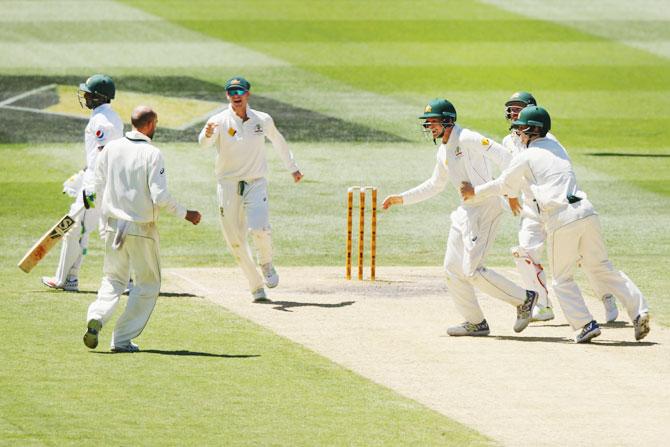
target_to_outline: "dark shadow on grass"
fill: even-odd
[[[355,122],[345,120],[263,96],[262,92],[253,96],[249,104],[252,108],[266,112],[273,116],[276,125],[289,142],[308,141],[364,142],[402,142],[407,140],[399,136]],[[39,113],[65,98],[59,98],[55,87],[25,97],[17,99],[0,108],[0,143],[51,142],[81,142],[87,118],[62,115]],[[185,76],[114,76],[117,90],[137,92],[163,96],[211,101],[223,107],[227,105],[225,90],[222,85]],[[10,75],[0,76],[0,101],[18,97],[29,91],[54,84],[61,85],[77,86],[91,74],[84,73],[80,76],[52,76],[32,75],[22,76]],[[184,123],[185,129],[159,128],[156,134],[156,142],[195,142],[206,118],[193,115],[193,121]]]
[[[203,298],[200,296],[189,293],[173,292],[161,292],[158,297],[179,298]],[[54,293],[63,293],[82,294],[86,294],[97,295],[97,290],[80,290],[77,292],[66,291],[60,290],[50,290],[39,290],[45,292],[43,291]],[[128,292],[124,292],[123,295],[128,296]]]
[[[338,303],[318,303],[302,302],[280,301],[269,301],[258,304],[269,304],[275,306],[272,310],[277,310],[287,312],[292,312],[290,308],[309,307],[332,308],[339,308],[352,305],[356,301],[345,301]]]
[[[148,350],[143,350],[133,353],[127,353],[123,352],[117,353],[109,351],[90,351],[91,353],[104,355],[125,354],[143,354],[143,353],[164,355],[177,356],[215,357],[218,358],[239,358],[239,359],[260,357],[260,354],[218,354],[203,352],[183,350],[164,350],[146,349]]]
[[[223,358],[238,358],[242,359],[247,358],[254,358],[261,356],[258,354],[217,354],[202,352],[183,350],[161,350],[150,349],[139,351],[140,355],[142,353],[157,354],[161,355],[184,356],[214,357]]]
[[[543,323],[545,324],[537,323],[530,323],[529,327],[569,327],[569,324],[565,323]]]
[[[650,158],[670,158],[670,154],[657,154],[635,153],[624,153],[602,152],[598,152],[594,153],[588,153],[585,155],[600,157],[629,157]]]

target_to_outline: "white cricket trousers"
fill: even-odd
[[[610,290],[625,307],[631,321],[641,313],[648,311],[648,305],[640,290],[623,272],[616,270],[608,259],[606,248],[602,236],[601,226],[597,215],[591,215],[563,226],[549,233],[548,243],[550,264],[553,274],[552,287],[566,318],[575,331],[594,319],[587,307],[573,275],[576,267],[580,262],[594,290]]]
[[[107,226],[103,276],[96,300],[89,306],[87,320],[98,319],[102,321],[103,327],[112,316],[129,281],[131,267],[134,273],[134,287],[130,292],[126,308],[117,321],[112,336],[111,347],[126,346],[142,332],[154,308],[160,290],[161,282],[159,255],[159,238],[156,224],[131,224],[124,242],[118,250],[112,248],[117,223],[116,219],[110,219]]]
[[[494,241],[502,213],[501,207],[494,202],[493,204],[484,204],[474,209],[466,209],[459,207],[452,215],[452,224],[450,229],[444,263],[446,273],[448,289],[458,311],[467,322],[476,324],[485,319],[475,294],[475,287],[493,297],[504,301],[514,306],[522,305],[526,298],[526,291],[498,273],[483,266],[483,260]]]
[[[217,193],[222,231],[228,247],[247,279],[251,292],[263,287],[263,279],[254,260],[248,238],[250,233],[257,251],[258,264],[264,264],[272,262],[272,250],[271,227],[269,221],[269,212],[267,188],[267,181],[265,177],[245,182],[243,191],[240,191],[239,181],[218,180]]]
[[[99,219],[100,213],[98,208],[91,208],[83,212],[76,221],[72,228],[63,237],[59,261],[55,276],[57,285],[63,285],[69,277],[78,277],[79,271],[88,246],[89,237],[92,231],[97,228]],[[69,214],[73,213],[83,205],[83,200],[80,193],[77,200],[71,205]]]
[[[544,229],[544,225],[536,219],[522,215],[518,236],[519,246],[511,249],[512,253],[524,286],[526,289],[536,291],[539,295],[537,304],[541,307],[551,306],[548,297],[546,274],[541,264],[542,253],[547,235]]]

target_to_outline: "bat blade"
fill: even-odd
[[[25,255],[17,265],[24,272],[29,273],[63,237],[75,224],[77,216],[85,209],[83,207],[72,215],[66,215],[62,218],[37,241],[33,246]]]

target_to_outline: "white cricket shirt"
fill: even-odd
[[[96,160],[101,150],[110,142],[116,139],[123,137],[123,122],[116,112],[110,107],[112,106],[108,103],[99,106],[92,110],[91,116],[85,129],[85,133],[84,137],[86,156],[86,166],[82,183],[84,189],[90,194],[94,192],[95,174]]]
[[[126,132],[125,137],[110,142],[100,154],[95,172],[95,183],[96,191],[102,192],[102,198],[98,197],[102,207],[103,218],[114,218],[139,223],[155,222],[158,217],[158,210],[162,208],[181,218],[185,218],[187,210],[170,195],[167,186],[167,175],[162,154],[159,149],[151,144],[151,139],[137,131]]]
[[[557,140],[544,137],[534,140],[529,146],[514,157],[509,165],[496,180],[475,187],[475,196],[483,198],[495,195],[509,194],[520,189],[523,183],[527,182],[534,197],[539,205],[541,217],[550,231],[573,221],[595,214],[595,210],[587,199],[585,193],[579,189],[571,162],[566,151]],[[568,199],[569,196],[581,198],[581,200],[571,204]]]
[[[215,173],[218,180],[252,180],[266,176],[268,171],[266,156],[265,139],[268,138],[278,152],[287,170],[292,173],[299,170],[292,153],[289,149],[285,139],[277,129],[270,115],[247,107],[248,120],[244,121],[234,112],[230,104],[227,109],[211,117],[207,122],[218,124],[210,138],[205,138],[205,128],[200,132],[198,140],[201,147],[208,147],[215,144],[217,151],[215,165]]]

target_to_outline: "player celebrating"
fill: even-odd
[[[554,315],[548,296],[546,277],[541,261],[546,234],[538,209],[538,205],[528,184],[524,182],[521,188],[523,206],[521,213],[521,221],[518,236],[519,245],[511,250],[521,277],[526,287],[539,293],[538,303],[533,310],[532,321],[547,321],[553,319]],[[536,106],[537,102],[532,94],[524,91],[514,93],[505,104],[505,117],[510,123],[516,120],[521,110],[528,106]],[[601,297],[605,308],[607,322],[615,321],[618,315],[618,311],[614,297],[608,293],[599,293],[596,289],[596,294]],[[514,156],[526,149],[516,131],[511,129],[510,133],[503,139],[502,144],[511,151]],[[548,131],[545,138],[556,141],[555,137]],[[590,285],[595,289],[598,282],[589,278]]]
[[[648,308],[646,301],[637,286],[622,272],[616,270],[608,259],[598,217],[586,194],[579,189],[571,162],[564,148],[556,140],[545,137],[551,128],[551,120],[548,112],[541,107],[530,106],[523,109],[512,123],[526,149],[513,158],[510,164],[497,179],[473,186],[472,182],[464,182],[460,189],[463,200],[475,203],[493,197],[518,191],[525,181],[532,192],[546,226],[550,251],[549,258],[553,276],[552,286],[568,322],[577,333],[575,339],[577,343],[587,342],[602,332],[587,307],[573,276],[575,266],[579,263],[588,274],[595,290],[611,289],[623,303],[634,325],[635,339],[640,340],[650,332]]]
[[[273,265],[273,259],[266,176],[268,171],[265,148],[265,138],[271,141],[296,183],[303,177],[284,138],[276,128],[271,115],[249,108],[250,83],[242,77],[235,77],[228,80],[225,85],[229,106],[226,110],[210,118],[200,133],[198,140],[201,147],[208,147],[215,144],[217,151],[215,169],[218,184],[217,193],[223,234],[229,249],[242,269],[248,281],[254,302],[268,302],[263,284],[272,289],[278,285],[279,278]],[[262,277],[253,259],[248,241],[249,232],[253,238],[262,272]]]
[[[79,99],[81,106],[92,110],[91,117],[85,129],[84,139],[86,155],[86,166],[83,172],[73,184],[66,183],[66,189],[77,199],[71,206],[69,214],[71,215],[85,204],[82,196],[86,195],[91,201],[94,197],[94,172],[98,155],[107,143],[123,136],[123,122],[112,109],[110,104],[115,95],[115,85],[111,77],[101,74],[97,74],[92,76],[79,86]],[[100,214],[99,209],[92,206],[84,210],[77,220],[75,224],[63,238],[60,257],[55,277],[42,277],[42,283],[48,287],[68,291],[78,291],[78,274],[87,250],[90,233],[97,227]]]
[[[447,278],[448,287],[457,309],[466,321],[460,325],[448,328],[447,333],[452,336],[471,336],[488,335],[491,331],[475,296],[475,287],[494,297],[516,306],[518,316],[513,330],[520,332],[526,328],[538,296],[537,292],[523,289],[504,277],[483,265],[484,258],[493,242],[503,210],[503,201],[496,196],[487,199],[464,202],[451,214],[451,225],[444,262]],[[500,167],[506,166],[511,158],[509,152],[500,145],[476,132],[461,127],[455,124],[457,116],[454,106],[447,99],[435,99],[426,106],[423,114],[419,118],[423,120],[424,130],[432,135],[434,141],[441,140],[437,153],[437,161],[432,177],[420,185],[401,194],[388,196],[382,205],[385,210],[396,204],[409,205],[429,199],[444,190],[449,180],[458,189],[464,180],[478,185],[492,180],[491,161]]]
[[[89,307],[87,317],[87,330],[83,339],[86,346],[93,349],[98,345],[99,332],[112,316],[129,279],[131,266],[136,283],[129,294],[126,309],[117,321],[112,335],[111,348],[112,352],[136,352],[140,349],[131,341],[142,332],[153,310],[160,290],[161,280],[159,256],[159,238],[156,222],[160,208],[197,225],[202,217],[198,211],[188,211],[178,204],[168,191],[166,171],[161,151],[150,143],[156,129],[157,114],[147,106],[138,106],[132,114],[133,131],[126,133],[125,137],[112,142],[101,155],[96,167],[94,180],[100,199],[106,234],[106,244],[103,276],[97,298]]]

